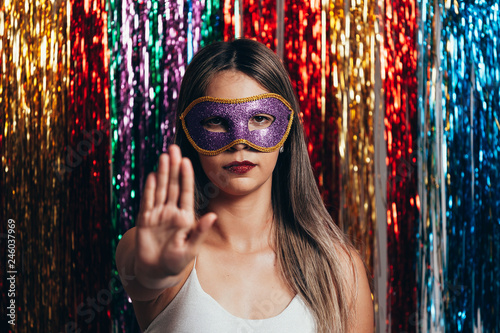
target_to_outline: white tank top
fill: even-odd
[[[222,307],[219,303],[203,290],[199,282],[194,265],[188,278],[178,293],[162,312],[154,319],[144,333],[166,332],[171,333],[281,333],[315,333],[314,319],[312,313],[302,300],[300,296],[296,295],[285,309],[279,314],[273,317],[259,320],[245,319],[234,316]],[[266,309],[273,306],[271,299],[268,304],[262,303],[261,312],[265,313]]]

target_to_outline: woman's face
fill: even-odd
[[[244,144],[238,144],[217,155],[211,156],[199,154],[201,164],[208,178],[222,191],[231,195],[243,195],[248,194],[264,186],[271,188],[272,174],[278,158],[279,150],[268,153],[260,152]],[[206,95],[217,98],[230,99],[243,98],[268,93],[258,82],[239,71],[230,70],[218,73],[212,80],[207,89]],[[249,130],[259,129],[270,125],[272,119],[266,118],[266,114],[262,114],[251,119],[248,124]],[[211,131],[224,131],[223,127],[215,120],[206,124],[205,128]]]

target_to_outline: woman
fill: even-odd
[[[298,114],[299,108],[287,73],[279,58],[262,44],[249,40],[241,39],[226,43],[215,43],[201,50],[193,59],[184,76],[179,98],[176,144],[171,146],[168,153],[160,156],[158,170],[147,178],[136,227],[127,231],[117,247],[116,262],[125,288],[133,302],[136,315],[141,328],[151,332],[373,332],[373,308],[369,284],[362,261],[326,211],[315,183]]]

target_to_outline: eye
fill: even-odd
[[[271,119],[270,119],[266,116],[260,116],[258,115],[254,117],[254,121],[258,123],[263,123],[267,121],[271,121]]]
[[[268,127],[273,123],[275,118],[273,116],[266,114],[258,114],[254,116],[249,120],[249,129],[250,131],[258,129],[264,129]]]
[[[214,116],[216,117],[211,117],[203,120],[201,123],[203,127],[209,131],[214,132],[226,132],[227,130],[227,123],[225,119],[221,118],[222,117]]]
[[[204,121],[204,123],[210,125],[214,125],[219,126],[217,125],[222,125],[223,119],[219,117],[211,117],[213,118],[208,118],[208,119]]]

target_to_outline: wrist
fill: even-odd
[[[171,287],[178,283],[178,275],[168,275],[162,276],[158,274],[151,273],[150,270],[144,268],[137,264],[137,260],[134,260],[134,273],[138,283],[144,287],[151,290],[163,290]]]

